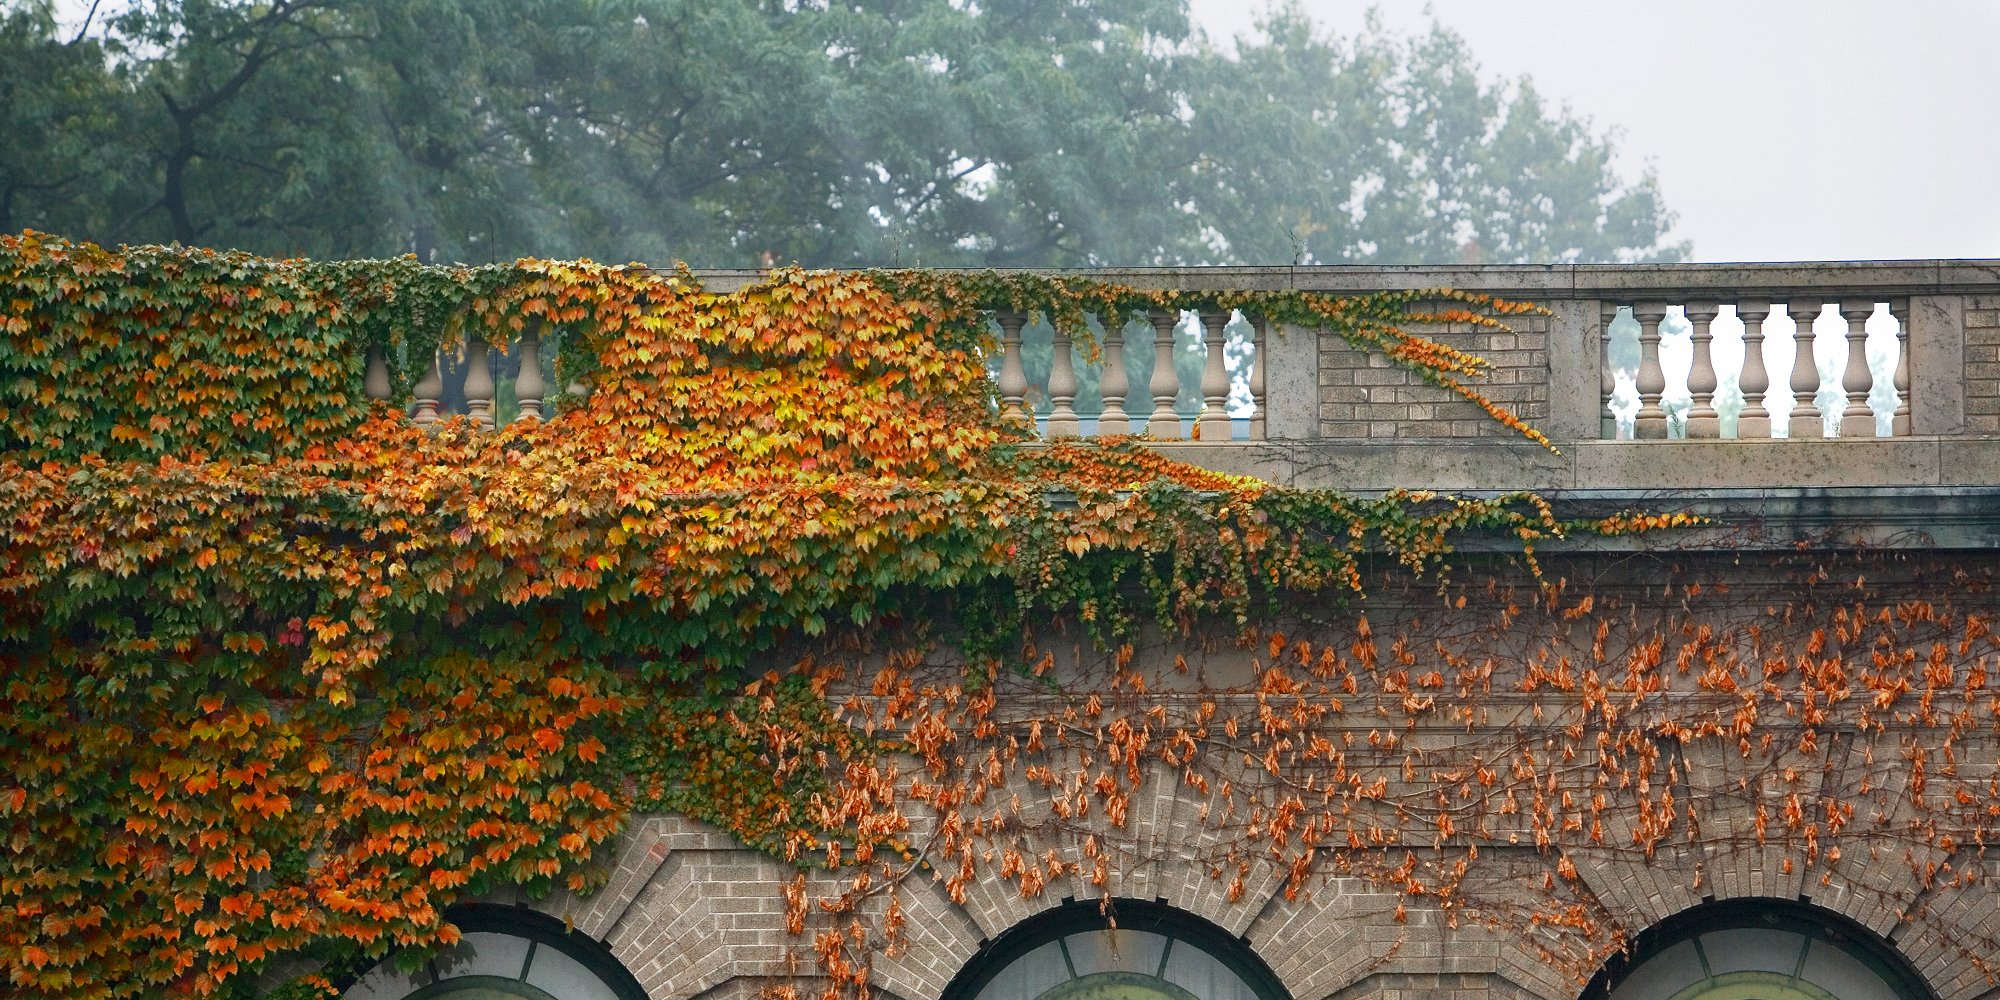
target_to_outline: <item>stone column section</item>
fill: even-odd
[[[515,422],[541,420],[545,385],[541,372],[539,328],[532,324],[524,334],[520,343],[520,368],[515,387],[518,410]]]
[[[1841,437],[1875,437],[1876,421],[1869,404],[1869,397],[1873,388],[1873,377],[1866,358],[1866,323],[1875,310],[1875,303],[1871,298],[1841,300],[1836,307],[1847,324],[1846,354],[1839,382],[1846,398],[1839,425]]]
[[[1319,331],[1307,328],[1288,328],[1271,322],[1266,336],[1260,341],[1256,364],[1263,376],[1265,393],[1259,407],[1265,419],[1265,433],[1268,440],[1303,440],[1319,438],[1320,376]]]
[[[367,398],[374,401],[385,401],[390,399],[392,395],[391,381],[383,348],[380,344],[370,344],[367,351],[364,384],[364,393]]]
[[[1226,443],[1233,439],[1233,423],[1227,408],[1231,385],[1225,361],[1227,339],[1225,329],[1231,318],[1231,312],[1202,312],[1199,318],[1204,331],[1205,363],[1201,386],[1204,405],[1198,421],[1199,437],[1204,443]]]
[[[1097,431],[1098,436],[1125,435],[1131,433],[1130,420],[1124,404],[1128,391],[1128,382],[1123,353],[1124,329],[1115,323],[1105,323],[1100,356],[1100,394],[1102,405]]]
[[[1768,406],[1770,379],[1764,358],[1764,324],[1771,311],[1771,303],[1763,300],[1741,302],[1737,304],[1737,315],[1744,325],[1743,341],[1744,356],[1737,386],[1743,398],[1743,406],[1737,422],[1737,436],[1746,439],[1765,439],[1771,437],[1771,420]]]
[[[1820,439],[1824,437],[1824,420],[1818,409],[1817,393],[1822,383],[1815,356],[1815,325],[1824,308],[1818,299],[1795,297],[1788,304],[1788,310],[1796,326],[1793,342],[1794,351],[1789,383],[1792,394],[1792,405],[1787,422],[1789,439]]]
[[[1897,323],[1898,334],[1895,339],[1896,359],[1891,374],[1891,390],[1895,402],[1889,423],[1889,436],[1904,437],[1911,435],[1911,395],[1910,366],[1911,354],[1909,331],[1910,306],[1908,298],[1897,298],[1890,301],[1890,313]]]
[[[1982,355],[1975,363],[1975,351],[1994,352],[1995,344],[1974,343],[1967,338],[1965,298],[1955,295],[1918,295],[1911,297],[1902,351],[1909,357],[1911,432],[1919,436],[1956,436],[1971,433],[1987,434],[2000,433],[2000,413],[1982,416],[1985,426],[1971,427],[1965,378],[1970,364],[2000,361],[2000,354],[1989,359]]]
[[[1640,409],[1636,421],[1635,437],[1642,439],[1665,439],[1668,435],[1668,419],[1662,406],[1665,378],[1659,353],[1661,334],[1660,327],[1668,312],[1668,304],[1660,302],[1641,302],[1634,305],[1633,313],[1640,325],[1640,360],[1636,379],[1640,402]]]
[[[996,317],[1002,331],[1000,343],[1002,354],[997,386],[1001,397],[1001,418],[1003,422],[1032,421],[1032,415],[1024,405],[1028,386],[1021,355],[1021,333],[1027,318],[1021,313],[1002,312]]]
[[[1266,391],[1268,323],[1261,315],[1246,315],[1246,320],[1252,325],[1253,333],[1251,367],[1248,381],[1254,409],[1250,422],[1249,434],[1250,440],[1264,440],[1267,435]]]
[[[469,413],[482,429],[492,430],[495,424],[495,387],[490,364],[490,346],[478,336],[469,336],[466,341],[467,372],[464,384],[464,392]]]
[[[1715,439],[1720,435],[1720,421],[1714,403],[1719,381],[1713,362],[1711,324],[1719,313],[1719,305],[1711,302],[1696,302],[1685,305],[1684,312],[1691,325],[1692,360],[1687,380],[1691,398],[1690,409],[1686,419],[1685,437],[1692,439]]]
[[[1073,364],[1071,339],[1067,332],[1058,327],[1054,335],[1052,361],[1047,385],[1051,406],[1046,432],[1047,437],[1073,437],[1080,434],[1080,424],[1074,408],[1074,400],[1079,387]]]
[[[434,352],[425,373],[413,388],[414,404],[413,421],[420,426],[427,426],[438,421],[443,389],[443,385],[439,362]]]
[[[1155,310],[1148,317],[1155,330],[1155,362],[1149,381],[1149,389],[1154,405],[1147,427],[1147,434],[1155,439],[1176,440],[1181,438],[1180,420],[1173,407],[1179,388],[1179,380],[1174,365],[1175,330],[1180,320],[1180,313],[1167,310]]]
[[[1546,432],[1553,441],[1561,442],[1596,439],[1602,436],[1603,389],[1608,371],[1602,341],[1604,326],[1599,299],[1560,300],[1549,304],[1552,312],[1548,356],[1549,372],[1549,414]]]

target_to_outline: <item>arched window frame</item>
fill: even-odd
[[[1186,943],[1210,955],[1247,984],[1260,1000],[1293,1000],[1283,983],[1248,943],[1202,917],[1160,902],[1118,898],[1111,901],[1108,917],[1098,901],[1070,902],[1024,920],[981,947],[944,990],[940,1000],[975,1000],[990,982],[1017,961],[1046,944],[1081,933],[1106,929],[1114,924],[1119,929],[1159,934],[1175,944]],[[1179,989],[1164,981],[1154,980],[1161,985]]]
[[[524,969],[531,965],[537,950],[551,947],[576,962],[611,990],[619,1000],[650,1000],[640,984],[605,944],[544,913],[519,907],[493,904],[468,904],[449,908],[444,916],[464,934],[487,933],[519,938],[530,943]],[[431,1000],[468,987],[483,986],[528,1000],[561,1000],[520,979],[477,975],[435,978],[396,1000]],[[397,959],[393,953],[340,986],[344,996],[376,969]]]
[[[1814,941],[1830,944],[1863,964],[1903,1000],[1938,1000],[1936,993],[1892,943],[1846,915],[1805,902],[1766,897],[1743,897],[1705,903],[1671,916],[1641,933],[1627,952],[1613,957],[1600,969],[1581,993],[1579,1000],[1608,1000],[1627,976],[1676,945],[1716,931],[1751,928],[1790,932]]]

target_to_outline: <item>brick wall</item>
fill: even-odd
[[[1552,898],[1632,934],[1708,900],[1754,897],[1808,900],[1888,937],[1943,1000],[1982,1000],[1993,986],[1965,943],[2000,936],[2000,862],[1981,858],[1971,825],[1951,855],[1908,833],[1932,822],[1967,823],[1971,818],[1916,812],[1905,748],[1943,735],[1895,721],[1885,731],[1830,727],[1818,734],[1830,752],[1794,755],[1797,722],[1765,718],[1754,731],[1777,736],[1779,753],[1751,755],[1731,739],[1680,744],[1679,807],[1699,817],[1698,833],[1646,853],[1633,846],[1628,811],[1611,810],[1602,841],[1538,851],[1523,814],[1498,814],[1456,843],[1438,844],[1430,833],[1398,830],[1392,853],[1406,849],[1443,864],[1477,846],[1479,863],[1456,904],[1327,870],[1290,899],[1276,873],[1261,865],[1233,903],[1199,859],[1216,856],[1217,826],[1203,820],[1217,805],[1178,780],[1178,772],[1154,761],[1124,829],[1103,834],[1107,850],[1128,852],[1107,886],[1112,895],[1160,901],[1208,920],[1261,956],[1298,1000],[1575,1000],[1579,984],[1550,964],[1548,954],[1577,955],[1578,941],[1544,928],[1490,927],[1480,918],[1479,901],[1527,908]],[[613,876],[597,895],[527,902],[606,942],[656,1000],[748,1000],[811,965],[810,940],[785,933],[780,889],[795,870],[682,817],[642,817],[605,857]],[[1436,770],[1468,766],[1469,755],[1520,738],[1531,744],[1587,717],[1573,706],[1542,714],[1510,696],[1543,648],[1586,662],[1594,635],[1586,620],[1517,624],[1510,609],[1475,605],[1452,615],[1452,633],[1495,636],[1482,648],[1496,659],[1487,715],[1395,721],[1389,725]],[[1676,561],[1708,560],[1696,577],[1730,582],[1698,593],[1668,585],[1659,563],[1613,555],[1547,554],[1548,576],[1597,581],[1593,594],[1646,623],[1638,634],[1666,636],[1665,663],[1689,637],[1672,616],[1691,607],[1722,628],[1792,620],[1787,606],[1802,588],[1783,563],[1738,565],[1736,554],[1677,552]],[[935,1000],[984,943],[1070,897],[1089,900],[1097,890],[1078,880],[1059,881],[1032,899],[995,877],[971,886],[962,905],[921,876],[905,887],[908,949],[875,959],[873,984],[891,1000]],[[1861,806],[1852,825],[1824,842],[1844,852],[1807,870],[1760,840],[1761,816],[1778,816],[1798,794],[1812,805],[1828,794]],[[1163,641],[1144,648],[1160,677],[1147,688],[1160,698],[1186,688],[1169,666],[1184,651],[1210,686],[1244,685],[1255,679],[1254,650]],[[1401,750],[1371,757],[1368,738],[1384,720],[1359,710],[1326,723],[1328,735],[1349,745],[1348,765],[1359,777],[1386,776],[1389,802],[1417,801],[1426,786],[1401,768]],[[1960,554],[1871,570],[1871,602],[1952,593],[1941,559],[1961,559],[1972,572],[1992,572],[1991,557]],[[1380,636],[1436,614],[1438,595],[1426,586],[1371,596],[1367,613]],[[1956,781],[2000,781],[2000,735],[1982,730],[1953,737]],[[2000,591],[1960,593],[1957,611],[2000,620]],[[1343,649],[1355,634],[1352,623],[1325,625],[1315,640]],[[1056,661],[1065,677],[1093,677],[1081,650]],[[1686,704],[1727,706],[1676,680]],[[1845,585],[1828,583],[1828,608],[1850,603]],[[1559,857],[1577,873],[1566,882],[1546,881]],[[2000,344],[2000,332],[1984,308],[1982,340]],[[1802,610],[1801,635],[1823,621]],[[1025,783],[1015,790],[1032,804],[1038,789]],[[1647,712],[1689,711],[1679,700]],[[1936,774],[1930,795],[1949,801]]]
[[[1279,880],[1257,880],[1239,903],[1224,903],[1216,885],[1189,864],[1158,897],[1224,925],[1268,962],[1297,1000],[1573,1000],[1579,988],[1510,932],[1483,927],[1476,912],[1444,912],[1433,897],[1406,897],[1360,879],[1318,879],[1296,899],[1285,899]],[[797,982],[794,975],[811,969],[810,938],[792,937],[783,929],[781,887],[795,872],[771,859],[737,849],[678,849],[636,893],[624,882],[581,904],[596,913],[616,911],[603,938],[656,1000],[758,996],[766,986]],[[1781,851],[1699,844],[1663,850],[1651,860],[1620,849],[1571,851],[1582,878],[1573,891],[1588,905],[1635,932],[1702,900],[1751,896],[1806,898],[1889,935],[1899,930],[1897,914],[1917,900],[1930,909],[1927,922],[1991,935],[2000,921],[1990,880],[2000,863],[1961,858],[1958,870],[1979,869],[1988,882],[1924,896],[1918,891],[1905,860],[1886,848],[1859,848],[1850,861],[1815,871],[1810,881],[1781,870]],[[1056,906],[1078,887],[1063,886],[1026,900],[1006,884],[977,885],[965,908],[952,904],[936,884],[921,879],[906,889],[903,903],[911,919],[905,951],[875,959],[873,986],[893,1000],[934,1000],[993,932]],[[1951,941],[1931,933],[1911,933],[1897,944],[1944,1000],[1978,1000],[1989,987],[1985,977]],[[1476,898],[1536,900],[1549,860],[1531,848],[1488,843]],[[1703,814],[1719,831],[1753,808],[1752,800],[1709,800]],[[1966,749],[1966,759],[1993,760],[1996,748],[1989,743]],[[1113,892],[1134,896],[1137,885],[1120,885]],[[1182,828],[1201,827],[1183,815]]]

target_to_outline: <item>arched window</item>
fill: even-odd
[[[541,913],[509,907],[480,905],[455,908],[446,915],[462,931],[461,941],[411,972],[399,970],[392,954],[343,992],[343,1000],[647,1000],[638,983],[601,943]]]
[[[1111,928],[1096,902],[1069,904],[1021,923],[982,948],[945,990],[942,1000],[1291,1000],[1274,973],[1243,943],[1207,921],[1165,905],[1132,900],[1114,902],[1115,929]]]
[[[1753,898],[1711,903],[1678,914],[1642,934],[1629,954],[1615,959],[1597,974],[1583,995],[1584,1000],[1935,1000],[1928,986],[1888,942],[1846,917],[1814,906],[1782,900]]]

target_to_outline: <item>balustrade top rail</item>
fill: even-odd
[[[1290,483],[1376,490],[1401,486],[1461,490],[1538,489],[1621,490],[1794,487],[1954,487],[2000,483],[2000,260],[1930,260],[1759,264],[1222,267],[1089,269],[1066,272],[1141,288],[1322,291],[1334,295],[1449,287],[1535,303],[1547,312],[1510,318],[1511,333],[1448,324],[1413,331],[1485,357],[1493,365],[1484,392],[1549,435],[1560,453],[1526,442],[1462,399],[1317,331],[1270,327],[1237,313],[1157,313],[1117,330],[1094,330],[1102,349],[1095,361],[1028,317],[996,313],[993,371],[1003,412],[1034,421],[1042,434],[1146,434],[1177,455],[1215,468]],[[498,378],[484,355],[455,358],[419,386],[416,420],[459,408],[487,421],[540,410],[540,381],[511,351]],[[727,292],[757,279],[761,271],[696,271],[709,288]]]
[[[1321,291],[1338,294],[1433,288],[1449,288],[1500,295],[1511,293],[1530,301],[1589,297],[1651,289],[1664,292],[1736,291],[1769,293],[1852,290],[1879,294],[2000,293],[2000,260],[1931,259],[1917,260],[1754,263],[1236,266],[1075,268],[1071,269],[998,269],[1049,274],[1075,274],[1144,289]],[[694,272],[710,289],[728,292],[760,278],[766,272],[754,269],[698,269]],[[974,274],[985,269],[940,269]]]

